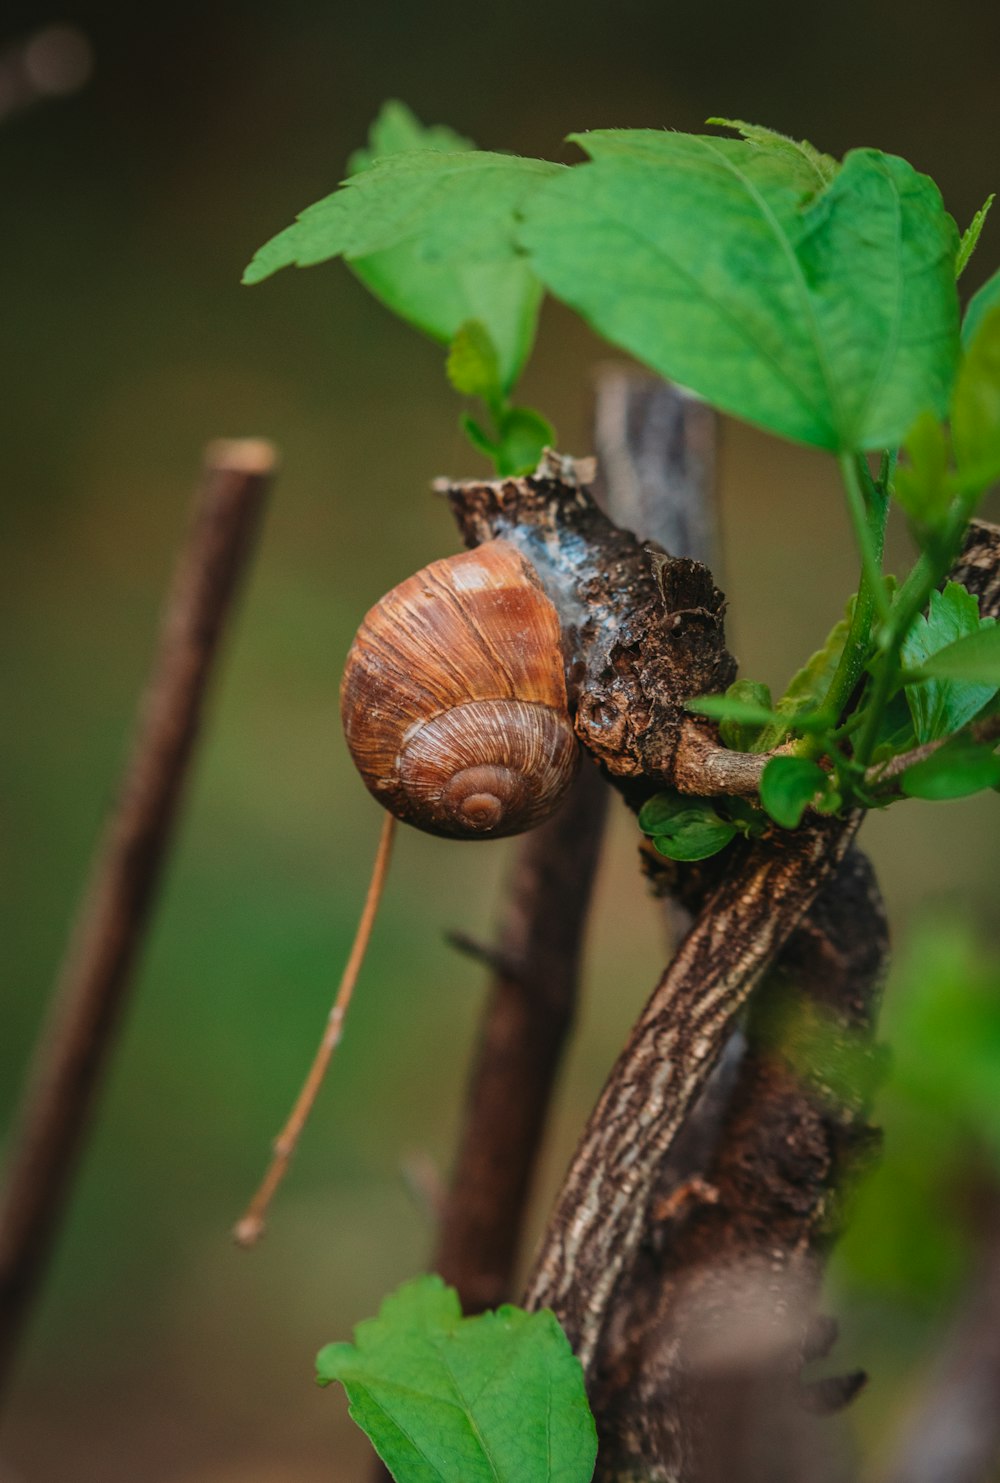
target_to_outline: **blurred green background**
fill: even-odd
[[[247,1255],[227,1240],[311,1053],[347,948],[376,842],[378,813],[349,767],[336,716],[339,670],[357,620],[384,589],[457,543],[429,479],[484,470],[461,436],[440,350],[392,319],[337,264],[242,290],[238,276],[254,248],[335,183],[384,97],[402,96],[426,122],[447,122],[485,146],[570,160],[569,129],[611,125],[695,127],[714,112],[765,122],[836,153],[863,143],[902,153],[936,178],[961,226],[999,180],[995,77],[1000,8],[972,0],[924,10],[900,4],[667,6],[629,0],[611,6],[342,3],[120,5],[7,0],[0,28],[2,58],[54,20],[76,26],[91,49],[93,73],[76,94],[9,111],[0,121],[3,486],[2,660],[7,697],[0,755],[3,983],[0,1005],[0,1126],[7,1124],[99,824],[114,786],[204,441],[216,435],[264,434],[282,448],[281,476],[222,675],[141,977],[0,1445],[3,1483],[73,1476],[81,1483],[308,1483],[361,1477],[365,1447],[339,1397],[312,1387],[312,1357],[426,1261],[432,1230],[399,1171],[414,1156],[447,1169],[483,976],[443,945],[448,927],[487,935],[510,844],[465,847],[405,833],[344,1047],[260,1249]],[[721,510],[733,645],[748,673],[778,687],[838,617],[855,572],[832,463],[729,422],[723,428]],[[617,811],[591,929],[586,998],[539,1190],[536,1229],[578,1128],[665,954],[657,913],[636,888],[634,827]],[[996,934],[997,800],[907,805],[866,825],[899,938],[933,906]],[[959,1252],[953,1281],[889,1295],[845,1270],[842,1301],[854,1317],[838,1356],[876,1372],[854,1420],[873,1449],[919,1379],[963,1266]],[[588,452],[589,366],[607,352],[565,312],[548,305],[522,396],[555,419],[565,451]],[[966,277],[972,290],[1000,259],[1000,223],[992,220]]]

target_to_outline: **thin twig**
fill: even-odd
[[[955,735],[966,737],[976,743],[985,745],[1000,740],[1000,716],[991,716],[967,726],[957,733],[925,743],[907,752],[894,756],[885,764],[875,766],[866,772],[865,784],[881,794],[883,784],[893,781],[910,768],[926,760],[954,739]]]
[[[264,1233],[266,1215],[271,1202],[286,1173],[325,1076],[330,1060],[342,1037],[344,1023],[367,950],[390,862],[396,819],[387,812],[384,817],[373,871],[352,948],[315,1057],[287,1121],[273,1144],[273,1157],[262,1181],[243,1216],[233,1229],[234,1240],[243,1247],[253,1246]]]
[[[758,797],[763,773],[771,758],[788,754],[795,743],[784,744],[771,751],[759,753],[739,752],[714,743],[701,724],[691,717],[682,724],[673,766],[672,782],[679,792],[702,797],[737,796],[751,799]]]
[[[129,982],[176,823],[183,786],[198,733],[206,691],[226,621],[251,552],[276,458],[272,446],[258,440],[243,440],[210,444],[189,534],[180,556],[166,605],[157,655],[117,804],[95,858],[50,1015],[39,1044],[22,1104],[0,1201],[0,1383],[13,1364],[18,1340],[41,1282],[128,991]]]

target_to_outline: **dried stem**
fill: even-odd
[[[0,1201],[0,1382],[11,1368],[20,1335],[41,1282],[128,991],[130,976],[149,916],[178,815],[183,786],[198,733],[206,691],[226,621],[251,554],[275,460],[270,444],[246,440],[210,444],[189,534],[179,560],[166,606],[159,647],[118,801],[93,862],[90,879],[23,1100]]]
[[[383,820],[374,867],[351,951],[316,1054],[289,1117],[273,1145],[273,1157],[262,1181],[243,1216],[232,1230],[234,1239],[240,1246],[251,1247],[263,1236],[268,1208],[287,1171],[326,1074],[331,1058],[341,1039],[345,1020],[366,953],[389,867],[396,820],[387,812]]]

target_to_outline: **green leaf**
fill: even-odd
[[[919,744],[950,735],[974,717],[996,692],[1000,682],[980,673],[983,665],[991,662],[978,646],[984,639],[988,648],[997,644],[997,638],[987,639],[988,633],[1000,633],[990,620],[980,620],[978,599],[958,583],[948,582],[944,589],[931,595],[927,617],[918,616],[903,643],[902,656],[906,669],[928,677],[921,679],[904,674],[906,695]],[[975,640],[973,650],[966,656],[957,641],[967,642]],[[958,657],[941,658],[953,649],[959,649]]]
[[[944,521],[951,506],[953,495],[948,476],[948,444],[942,424],[934,413],[925,410],[917,419],[906,438],[905,447],[909,462],[897,468],[893,493],[899,505],[918,527],[934,529]]]
[[[815,183],[820,186],[827,185],[840,168],[839,162],[832,157],[819,151],[807,141],[799,141],[763,126],[755,125],[743,121],[718,117],[710,117],[704,121],[708,124],[730,129],[740,134],[742,138],[754,145],[797,165],[803,163],[815,175]]]
[[[823,704],[837,670],[849,632],[856,598],[852,596],[848,602],[844,617],[835,624],[822,647],[809,658],[806,663],[793,677],[778,703],[778,712],[790,718],[819,707]]]
[[[538,412],[526,407],[514,407],[507,410],[501,418],[496,472],[502,477],[514,476],[535,472],[545,447],[555,447],[556,434],[552,425]]]
[[[596,1432],[585,1394],[582,1372],[552,1312],[529,1314],[511,1306],[463,1320],[456,1292],[436,1277],[424,1277],[404,1285],[383,1303],[378,1317],[357,1325],[354,1343],[331,1344],[316,1359],[319,1384],[339,1380],[347,1390],[352,1418],[363,1428],[395,1478],[407,1483],[589,1483],[596,1454]]]
[[[725,746],[737,751],[751,752],[764,723],[748,723],[732,716],[722,718],[719,729],[720,737]],[[745,679],[739,679],[728,687],[723,698],[750,705],[754,709],[772,714],[774,710],[770,690],[765,684]]]
[[[514,240],[515,212],[525,197],[565,166],[483,151],[408,150],[371,163],[327,197],[306,209],[296,222],[258,250],[244,275],[244,283],[256,283],[288,265],[309,266],[342,255],[370,290],[395,313],[443,343],[450,343],[462,324],[474,319],[483,323],[497,348],[504,390],[511,386],[531,349],[542,289]]]
[[[727,796],[721,804],[725,814],[725,820],[732,823],[738,832],[747,838],[757,837],[765,832],[769,826],[766,815],[759,807],[748,799]]]
[[[435,150],[441,152],[452,152],[475,149],[473,142],[444,125],[423,126],[406,104],[398,100],[387,100],[370,128],[368,146],[355,151],[348,161],[348,175],[355,175],[384,157],[416,150]]]
[[[474,447],[495,463],[498,453],[498,445],[472,416],[467,413],[463,413],[460,418],[460,426]]]
[[[1000,304],[1000,270],[996,271],[976,293],[969,302],[962,324],[962,343],[968,347],[978,333],[980,326],[988,312]]]
[[[992,192],[975,214],[969,226],[962,235],[956,262],[955,274],[956,280],[960,277],[975,249],[990,209],[996,197]]]
[[[800,152],[763,148],[749,141],[641,130],[609,130],[574,136],[592,160],[564,173],[524,199],[521,237],[543,282],[613,342],[726,411],[790,438],[832,450],[864,450],[897,444],[924,408],[946,411],[958,347],[958,309],[954,278],[957,232],[934,183],[898,158],[872,150],[855,150],[821,189],[813,162]]]
[[[788,731],[798,725],[798,718],[819,710],[825,700],[838,667],[849,632],[855,600],[853,595],[848,602],[844,617],[832,628],[822,648],[815,652],[793,677],[775,708],[779,721],[771,724],[759,732],[754,749],[758,752],[769,751],[778,746]]]
[[[958,738],[943,746],[929,757],[903,772],[900,781],[903,792],[909,796],[929,800],[947,800],[962,797],[982,790],[996,787],[1000,781],[1000,760],[991,747],[977,744],[970,738]]]
[[[989,691],[969,714],[975,715],[1000,687],[1000,627],[985,619],[987,625],[943,648],[924,660],[920,667],[921,674],[933,677],[971,682],[978,688]],[[971,694],[968,702],[971,707],[972,699]]]
[[[792,829],[797,827],[807,806],[817,795],[826,791],[830,779],[818,764],[805,758],[789,757],[775,757],[769,761],[763,772],[760,789],[761,803],[772,819],[783,828]]]
[[[985,314],[961,361],[953,395],[951,423],[957,465],[964,484],[977,490],[985,489],[1000,476],[1000,303]]]
[[[460,326],[451,344],[446,366],[447,375],[454,388],[461,394],[480,398],[489,406],[498,406],[503,397],[497,352],[488,331],[481,321],[471,319]]]
[[[708,802],[672,792],[663,792],[647,802],[639,813],[639,827],[651,837],[656,850],[667,858],[679,861],[695,861],[711,857],[723,849],[739,831],[736,824],[721,817]]]

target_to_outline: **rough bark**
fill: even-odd
[[[840,1459],[830,1430],[807,1410],[851,1391],[858,1378],[803,1392],[798,1375],[824,1328],[815,1310],[825,1257],[839,1227],[842,1191],[877,1144],[868,1122],[875,1024],[888,944],[884,910],[870,863],[853,848],[797,928],[753,1005],[748,1046],[711,1160],[696,1182],[659,1181],[637,1260],[615,1290],[593,1396],[603,1435],[597,1478],[682,1479],[708,1483],[725,1478],[811,1483],[838,1474]],[[721,1408],[735,1397],[754,1400],[723,1415]]]
[[[845,1460],[827,1423],[813,1423],[802,1407],[821,1412],[849,1399],[864,1378],[857,1373],[826,1379],[803,1391],[798,1380],[802,1362],[833,1343],[835,1324],[817,1317],[817,1297],[827,1251],[837,1233],[844,1194],[878,1141],[866,1118],[878,1000],[888,952],[885,917],[871,867],[854,849],[796,931],[754,1004],[750,1040],[727,1116],[715,1120],[715,1160],[665,1161],[637,1260],[613,1293],[593,1401],[603,1440],[598,1479],[661,1478],[706,1483],[737,1477],[779,1483],[839,1476]],[[965,1342],[970,1398],[966,1421],[976,1423],[970,1456],[993,1436],[975,1397],[995,1393],[995,1352],[970,1309],[933,1396],[952,1419],[958,1414],[958,1342]],[[1000,614],[1000,528],[975,521],[951,575],[979,594],[984,617]],[[668,870],[669,887],[694,904],[710,889],[716,865],[701,872]],[[785,1029],[774,1021],[774,1004],[786,1002],[789,986],[798,996],[798,1013]],[[818,1022],[824,1032],[804,1042],[795,1027]],[[982,1267],[987,1308],[992,1267],[986,1247]],[[924,1450],[917,1443],[905,1453],[909,1468]],[[958,1471],[955,1480],[972,1483],[973,1473]]]
[[[735,662],[725,647],[723,620],[726,603],[706,566],[685,558],[656,559],[630,532],[619,529],[600,511],[584,485],[593,477],[593,464],[551,457],[546,472],[536,477],[454,485],[440,480],[436,488],[447,496],[464,539],[471,547],[498,536],[513,542],[534,567],[561,615],[568,666],[568,686],[577,736],[632,802],[671,782],[679,735],[686,720],[685,704],[693,695],[724,690],[735,676]]]
[[[634,1261],[645,1229],[656,1175],[724,1047],[737,1014],[842,858],[859,821],[824,822],[771,836],[740,851],[705,904],[642,1013],[581,1138],[552,1215],[525,1294],[528,1308],[551,1307],[560,1319],[588,1376],[592,1375],[617,1278]]]

